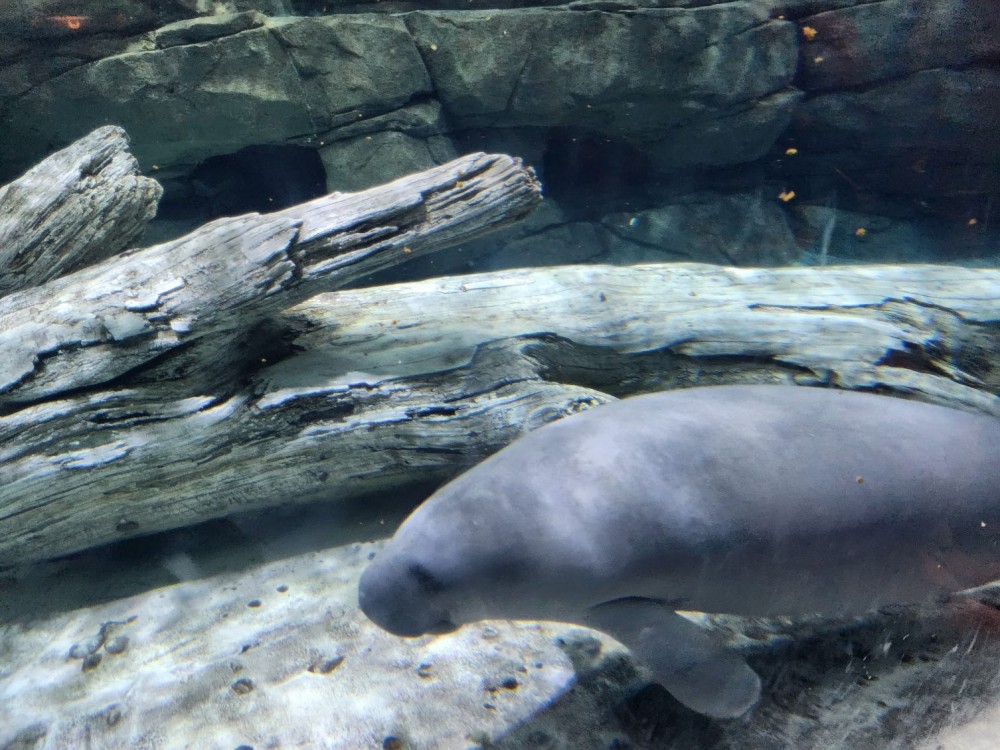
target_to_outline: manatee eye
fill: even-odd
[[[420,588],[424,593],[431,594],[437,594],[444,590],[445,586],[430,573],[424,566],[417,564],[409,565],[408,572],[417,582]]]

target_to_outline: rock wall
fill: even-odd
[[[547,244],[546,262],[591,258],[610,261],[685,259],[766,264],[854,259],[990,259],[998,244],[990,229],[1000,178],[1000,6],[993,0],[733,0],[582,0],[560,5],[516,1],[319,3],[302,0],[77,2],[72,16],[58,0],[21,0],[0,10],[0,183],[10,179],[46,154],[104,123],[124,125],[142,168],[166,186],[163,215],[192,225],[210,216],[294,203],[318,188],[314,174],[325,172],[326,189],[355,191],[445,161],[470,150],[505,151],[522,156],[540,171],[551,202],[522,235],[467,249],[468,264],[495,267],[501,256],[531,263],[516,243],[527,237]],[[897,239],[915,222],[923,242],[904,253]],[[244,178],[248,158],[273,182]],[[288,166],[302,157],[313,160],[299,172]],[[277,148],[269,157],[260,156],[259,147]]]

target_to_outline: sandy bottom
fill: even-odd
[[[973,750],[997,747],[1000,734],[1000,642],[997,609],[983,604],[952,604],[938,611],[881,613],[863,622],[835,624],[717,620],[711,626],[729,630],[765,681],[760,705],[739,721],[712,721],[685,710],[657,685],[644,685],[642,671],[616,643],[592,631],[557,623],[495,622],[474,624],[447,636],[400,640],[374,628],[356,608],[357,576],[416,500],[404,497],[398,505],[372,504],[352,510],[324,508],[257,514],[108,547],[0,576],[0,750],[56,748],[345,748],[449,749],[458,748],[601,750],[633,748],[909,748]]]

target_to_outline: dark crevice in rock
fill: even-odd
[[[552,129],[547,140],[542,165],[546,194],[573,214],[579,213],[586,215],[597,209],[612,210],[615,204],[624,203],[634,206],[634,196],[654,181],[655,175],[644,152],[624,141],[597,134],[571,130]]]
[[[252,212],[269,213],[326,194],[326,173],[315,149],[290,145],[257,145],[244,148],[233,154],[210,157],[195,168],[188,179],[186,192],[168,190],[161,205],[160,217],[168,220],[188,217],[193,213],[205,219],[236,215]]]

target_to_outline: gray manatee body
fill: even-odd
[[[720,647],[702,629],[675,613],[675,609],[748,615],[859,614],[889,603],[915,603],[1000,578],[1000,420],[927,404],[871,394],[789,386],[717,386],[638,396],[571,416],[530,433],[441,488],[411,514],[362,576],[358,602],[367,616],[384,629],[403,637],[450,630],[461,624],[489,618],[547,619],[585,624],[612,634],[652,668],[655,679],[689,707],[711,716],[734,717],[746,711],[759,699],[760,680],[739,656]]]

